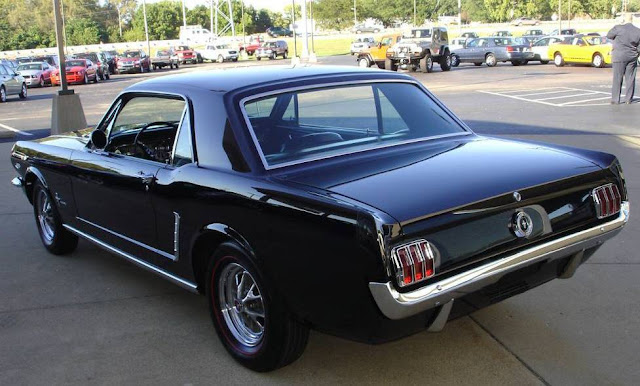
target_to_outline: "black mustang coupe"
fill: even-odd
[[[427,329],[438,332],[450,320],[557,278],[567,278],[628,221],[629,207],[622,169],[615,156],[595,151],[477,136],[414,78],[388,71],[335,67],[278,67],[169,75],[138,83],[121,92],[93,132],[81,131],[15,144],[10,159],[18,175],[12,182],[23,189],[34,210],[36,224],[44,246],[53,254],[71,253],[81,237],[208,299],[213,323],[224,346],[241,364],[258,371],[272,370],[297,360],[305,348],[310,328],[365,342],[382,343]]]

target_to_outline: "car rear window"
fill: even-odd
[[[421,89],[412,83],[396,82],[385,82],[371,84],[334,87],[290,92],[249,100],[243,106],[254,139],[267,168],[293,164],[326,157],[361,151],[440,136],[465,133],[465,129]]]

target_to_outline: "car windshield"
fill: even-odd
[[[183,51],[185,50],[189,50],[191,49],[187,46],[179,46],[178,45],[177,50]]]
[[[514,42],[511,38],[498,38],[494,39],[495,46],[507,46],[515,43]]]
[[[30,64],[22,64],[17,67],[18,72],[19,71],[30,70],[41,70],[42,66],[41,64],[37,63],[34,63]]]
[[[65,67],[69,68],[78,66],[83,67],[85,66],[85,61],[83,60],[69,60],[67,61],[66,62]]]
[[[228,49],[231,47],[228,45],[217,45],[216,48],[219,49]]]
[[[253,137],[269,167],[361,151],[412,141],[423,140],[431,137],[464,133],[465,129],[416,85],[408,83],[382,82],[365,85],[335,87],[284,93],[252,100],[245,103],[244,108],[252,130]]]
[[[403,34],[403,38],[413,39],[411,38],[426,38],[431,36],[431,29],[415,29]]]
[[[273,48],[277,47],[277,44],[274,42],[267,42],[269,43],[264,43],[262,47],[267,48]]]
[[[585,39],[584,39],[587,43],[591,45],[595,45],[606,44],[607,42],[607,37],[593,36],[591,37],[585,37]]]
[[[97,62],[97,55],[95,54],[88,54],[84,53],[86,54],[77,54],[76,57],[79,58],[84,58],[89,59],[95,62]]]
[[[136,58],[140,56],[140,53],[137,51],[127,51],[122,54],[122,57],[129,58]]]
[[[170,52],[165,50],[160,50],[162,51],[158,51],[156,55],[159,56],[170,56]]]

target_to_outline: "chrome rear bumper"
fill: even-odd
[[[374,282],[369,283],[370,290],[377,305],[385,316],[393,320],[402,319],[439,306],[449,305],[440,309],[450,309],[451,300],[464,296],[496,282],[506,274],[537,262],[562,258],[581,253],[585,250],[599,245],[617,234],[627,222],[629,217],[629,203],[625,201],[617,218],[601,225],[559,238],[517,253],[427,285],[411,292],[401,293],[396,290],[391,282],[382,283]],[[571,277],[570,272],[565,277]],[[573,269],[578,266],[574,264]]]

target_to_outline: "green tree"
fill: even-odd
[[[66,36],[68,45],[79,45],[96,44],[100,42],[101,32],[97,22],[87,19],[72,19],[65,22]]]

